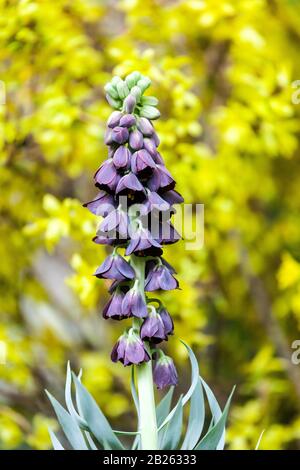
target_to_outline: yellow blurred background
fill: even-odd
[[[292,343],[300,338],[300,241],[299,218],[300,196],[299,149],[300,107],[296,82],[300,77],[300,1],[291,0],[0,0],[0,81],[6,95],[0,106],[0,235],[0,340],[6,356],[0,365],[0,449],[48,449],[50,445],[47,426],[56,427],[53,413],[44,393],[45,387],[61,400],[67,359],[71,361],[73,369],[83,368],[83,381],[114,424],[127,429],[136,426],[128,385],[130,370],[110,362],[109,353],[124,324],[103,321],[100,310],[108,298],[106,283],[91,276],[103,259],[106,250],[90,242],[98,220],[81,206],[96,194],[92,179],[93,173],[106,156],[103,140],[105,121],[111,111],[104,98],[103,86],[115,74],[124,75],[136,69],[152,79],[151,95],[157,95],[162,118],[155,124],[161,140],[160,149],[187,203],[205,203],[205,242],[202,250],[186,251],[184,242],[166,250],[166,259],[175,264],[182,290],[165,294],[164,299],[175,320],[176,336],[168,343],[168,351],[174,356],[180,372],[180,384],[177,393],[188,386],[189,374],[185,353],[177,338],[182,337],[196,351],[202,373],[223,405],[233,385],[237,384],[227,432],[227,449],[254,449],[262,430],[261,449],[300,449],[300,366],[292,358]]]

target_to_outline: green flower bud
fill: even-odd
[[[134,86],[135,86],[138,80],[140,79],[141,75],[140,73],[135,71],[135,72],[130,73],[125,79],[125,81],[127,85],[129,88],[130,89]]]
[[[117,84],[120,82],[122,82],[122,79],[118,76],[114,76],[111,81],[112,86],[116,88]]]
[[[107,83],[109,84],[106,84],[104,88],[107,93],[114,99],[118,100],[119,98],[119,96],[117,90],[110,84],[112,83]]]
[[[143,105],[156,106],[157,106],[159,102],[157,98],[152,96],[144,96],[141,98],[141,102]]]
[[[139,102],[141,97],[141,90],[138,86],[134,86],[131,90],[130,92],[135,98],[137,102]]]
[[[151,85],[151,80],[147,77],[145,77],[143,78],[137,82],[137,86],[141,89],[142,93]]]
[[[107,92],[106,97],[106,98],[108,102],[110,105],[111,106],[115,109],[120,109],[122,105],[122,102],[119,100],[117,100],[113,99]]]
[[[152,120],[157,119],[160,117],[160,113],[156,107],[146,105],[142,107],[140,111],[140,116],[147,118]]]
[[[125,99],[126,97],[129,93],[129,89],[127,85],[124,81],[119,81],[116,86],[118,93],[118,94],[121,99]]]

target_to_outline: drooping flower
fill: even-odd
[[[171,211],[171,207],[169,203],[162,198],[159,194],[154,191],[150,191],[148,188],[146,191],[146,198],[143,202],[140,209],[141,215],[146,215],[154,211],[157,212],[162,212]]]
[[[152,175],[148,181],[147,184],[148,188],[152,191],[157,191],[159,190],[164,191],[168,191],[174,189],[175,183],[175,182],[170,173],[163,164],[156,164],[155,168],[153,170]]]
[[[110,238],[127,239],[128,235],[129,225],[129,221],[128,214],[123,211],[119,208],[112,211],[105,217],[100,226],[99,234],[103,235],[106,234]]]
[[[104,217],[114,210],[116,205],[114,198],[111,194],[109,194],[104,191],[100,191],[96,197],[92,200],[82,205],[87,208],[95,215]]]
[[[119,361],[125,366],[136,364],[136,365],[150,360],[150,356],[145,348],[144,344],[136,331],[132,327],[129,331],[124,333],[119,339],[113,349],[111,354],[111,358],[113,362]]]
[[[133,279],[135,275],[135,273],[133,269],[126,260],[116,253],[111,254],[113,255],[108,256],[98,269],[96,271],[94,275],[99,278],[118,280]]]
[[[147,315],[147,307],[144,299],[136,285],[125,294],[122,303],[122,313],[125,317],[129,317],[133,316],[139,318],[145,318]]]
[[[106,319],[111,318],[116,320],[120,320],[127,317],[122,313],[122,303],[124,298],[124,294],[120,288],[117,288],[105,306],[103,310],[103,317]]]
[[[151,173],[155,167],[156,166],[152,158],[148,152],[144,149],[135,152],[132,156],[131,162],[131,166],[132,172],[139,175],[144,177],[151,174]]]
[[[165,355],[160,351],[161,355],[157,360],[155,364],[153,373],[154,381],[158,389],[161,389],[169,386],[173,386],[177,385],[178,381],[178,377],[176,369],[173,361],[170,357]]]
[[[116,194],[120,195],[126,195],[130,201],[142,201],[145,196],[145,190],[143,186],[135,174],[129,173],[121,177],[116,189]]]
[[[163,307],[162,306],[159,310],[159,314],[163,322],[166,335],[172,335],[174,330],[174,324],[171,316],[167,310]]]
[[[137,229],[130,230],[131,239],[126,250],[126,255],[128,256],[133,253],[142,252],[146,255],[151,256],[149,255],[156,256],[163,253],[162,252],[160,243],[153,238],[149,230],[141,226]]]
[[[145,281],[145,290],[149,292],[157,290],[172,290],[178,288],[178,282],[173,276],[168,267],[158,262],[154,267],[150,268]]]
[[[167,340],[168,333],[166,332],[165,325],[161,316],[156,310],[153,306],[150,306],[150,310],[147,317],[144,321],[141,327],[140,334],[142,339],[146,341],[150,341],[156,344],[160,343],[164,340]]]
[[[113,192],[116,188],[121,177],[117,172],[112,159],[108,159],[102,164],[95,174],[94,178],[96,183],[96,186],[100,189],[105,190],[109,192]]]

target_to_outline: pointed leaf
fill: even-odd
[[[222,412],[214,394],[211,389],[205,381],[200,377],[202,383],[204,387],[209,404],[210,409],[212,414],[212,423],[211,421],[210,426],[209,430],[218,422],[222,415]],[[224,449],[225,443],[225,430],[223,434],[221,437],[216,450],[220,450]]]
[[[265,431],[266,430],[262,430],[262,431],[259,437],[258,441],[256,445],[255,450],[258,450],[262,439],[263,435]]]
[[[84,438],[78,425],[76,421],[60,404],[50,393],[46,390],[48,397],[51,402],[60,424],[67,438],[74,450],[87,450],[87,447]]]
[[[188,401],[192,395],[197,385],[198,381],[199,373],[199,369],[197,360],[192,350],[184,341],[180,340],[181,342],[186,348],[188,352],[192,370],[191,373],[192,376],[191,385],[188,391],[183,397],[182,402],[182,406],[184,406]],[[175,412],[177,405],[171,410],[171,411],[161,425],[160,424],[159,430],[161,430],[172,418]]]
[[[234,387],[228,399],[223,412],[219,420],[204,437],[200,442],[193,450],[217,450],[218,445],[223,434],[224,434],[225,430],[226,421],[229,409],[232,396],[235,388]]]
[[[55,450],[65,450],[56,436],[49,428],[49,433],[52,443],[54,451]]]
[[[87,431],[84,432],[84,433],[86,437],[88,443],[91,450],[98,450],[98,449],[93,440],[90,433]]]
[[[183,410],[182,401],[182,396],[181,396],[176,406],[175,412],[174,412],[173,416],[166,426],[161,444],[161,449],[166,449],[170,450],[177,449],[180,440],[182,429]]]
[[[71,373],[72,373],[70,366],[70,362],[68,360],[67,367],[66,379],[65,390],[65,399],[68,411],[77,421],[80,427],[84,429],[88,429],[88,426],[86,422],[78,413],[73,404],[72,395],[71,388],[72,390],[72,377]]]
[[[158,427],[161,425],[169,413],[173,395],[174,389],[174,387],[170,387],[168,391],[157,406],[156,411],[157,423]]]
[[[123,445],[115,435],[109,423],[94,399],[89,393],[76,376],[77,375],[73,374],[73,380],[74,380],[83,417],[87,423],[90,430],[97,439],[105,448],[109,448],[115,450],[124,450]]]
[[[181,342],[186,348],[188,352],[192,370],[191,371],[191,385],[188,391],[184,396],[182,402],[183,406],[185,405],[192,395],[197,385],[199,376],[199,368],[197,359],[193,351],[192,350],[184,341],[180,340]]]
[[[200,377],[199,377],[197,385],[191,398],[191,402],[190,409],[189,418],[186,435],[181,450],[192,450],[200,439],[204,424],[205,416],[205,406],[203,392]]]

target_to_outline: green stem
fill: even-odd
[[[134,367],[136,367],[137,386],[139,399],[139,429],[141,437],[141,448],[144,450],[156,450],[158,447],[158,436],[156,414],[154,394],[152,370],[152,359],[150,361]],[[141,294],[145,299],[144,287],[145,279],[145,259],[134,255],[131,255],[131,262],[136,274],[136,279],[138,279],[138,287]],[[141,322],[139,319],[134,319],[134,327],[139,329]]]

